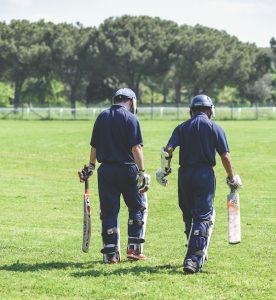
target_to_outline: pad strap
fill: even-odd
[[[102,235],[104,238],[108,237],[113,234],[118,234],[118,231],[116,227],[112,227],[114,228],[110,228],[106,230],[106,231],[102,233]]]
[[[117,252],[118,250],[118,246],[114,244],[106,244],[102,250],[101,248],[101,253],[104,254],[112,254]]]
[[[203,257],[205,253],[204,252],[203,250],[198,250],[194,253],[196,256]]]
[[[132,237],[129,237],[128,239],[128,243],[131,244],[141,244],[145,242],[145,239]]]
[[[109,254],[116,253],[118,250],[119,249],[115,246],[111,247],[103,247],[105,248],[101,249],[101,253],[104,254]]]
[[[116,227],[112,227],[114,228],[107,229],[107,234],[109,235],[113,234],[118,233],[118,231]]]
[[[193,233],[193,235],[198,236],[206,237],[206,239],[209,235],[209,233],[205,231],[199,230],[194,230]]]
[[[134,225],[143,226],[144,224],[145,223],[141,220],[137,220],[129,219],[128,221],[128,225]]]

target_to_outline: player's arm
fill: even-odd
[[[171,137],[168,142],[167,146],[161,148],[161,167],[157,170],[156,174],[156,178],[157,182],[163,186],[167,186],[168,185],[168,181],[165,177],[169,175],[172,171],[171,166],[170,167],[173,152],[176,147],[179,146],[180,137],[179,126],[177,126],[174,130]]]
[[[131,150],[133,155],[134,159],[139,171],[141,170],[144,171],[144,165],[143,152],[142,147],[139,143],[138,145],[133,146]]]
[[[96,148],[92,147],[91,146],[90,155],[90,164],[91,164],[95,166],[96,164]]]
[[[150,175],[149,175],[146,173],[145,172],[144,163],[142,146],[140,144],[136,144],[138,145],[133,146],[131,150],[136,164],[138,168],[137,183],[138,189],[140,193],[146,192],[149,188],[150,182]]]
[[[170,164],[171,164],[172,154],[174,150],[175,149],[171,146],[166,146],[168,147],[162,147],[160,152],[161,156],[161,167],[157,170],[156,174],[156,178],[157,182],[163,186],[167,186],[168,185],[168,181],[165,177],[169,175],[170,174],[172,170]]]
[[[226,182],[228,186],[229,186],[231,190],[235,190],[241,187],[242,185],[241,179],[239,175],[238,174],[234,175],[233,167],[232,166],[230,154],[229,152],[226,152],[220,155],[223,166],[227,174]]]
[[[216,148],[216,149],[219,154],[220,155],[223,166],[227,174],[226,182],[231,189],[236,189],[240,187],[242,183],[239,175],[234,175],[234,172],[229,151],[229,149],[226,137],[224,132],[222,128],[216,124],[214,124],[214,131],[217,139]]]
[[[220,155],[223,166],[226,172],[229,179],[232,180],[233,180],[234,174],[232,165],[231,160],[230,154],[229,152],[225,152]]]

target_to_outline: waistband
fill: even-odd
[[[179,168],[187,169],[191,168],[189,169],[194,169],[205,168],[214,169],[214,166],[207,164],[200,164],[198,165],[180,165]]]
[[[109,165],[124,166],[135,166],[137,165],[133,162],[123,162],[107,161],[103,161],[102,163],[101,161],[101,165]]]

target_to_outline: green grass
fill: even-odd
[[[76,171],[89,160],[89,144],[92,122],[86,121],[15,121],[1,120],[0,127],[0,299],[222,299],[275,299],[275,281],[276,169],[276,121],[257,121],[219,122],[226,131],[234,164],[244,183],[244,189],[240,192],[242,223],[242,243],[235,245],[227,245],[227,223],[226,196],[228,189],[225,183],[225,175],[219,160],[216,168],[217,186],[215,205],[217,217],[209,249],[209,261],[204,266],[203,273],[190,276],[183,275],[182,268],[185,242],[181,214],[177,204],[177,152],[173,156],[173,172],[169,178],[170,182],[168,188],[163,188],[155,182],[155,172],[159,165],[159,148],[166,143],[178,121],[141,121],[144,139],[144,153],[147,171],[152,175],[152,185],[148,194],[149,202],[149,216],[146,238],[145,253],[150,259],[144,262],[128,262],[125,257],[127,210],[122,200],[121,219],[121,229],[122,263],[118,265],[102,265],[100,252],[101,244],[98,197],[96,176],[91,178],[91,190],[93,221],[93,234],[89,255],[81,252],[82,234],[82,204],[83,186],[78,181]]]

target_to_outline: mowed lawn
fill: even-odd
[[[242,230],[242,242],[237,245],[229,245],[227,241],[227,221],[226,198],[228,191],[225,181],[225,173],[218,157],[216,166],[217,184],[215,203],[217,217],[209,249],[209,261],[204,265],[203,273],[194,275],[183,275],[182,266],[185,249],[184,231],[181,214],[177,202],[177,183],[178,151],[173,155],[173,172],[169,178],[169,185],[166,189],[158,185],[155,180],[155,172],[160,164],[160,147],[166,143],[172,131],[179,122],[175,121],[142,121],[146,171],[152,175],[151,189],[148,193],[149,205],[149,217],[146,237],[145,254],[150,258],[144,262],[130,262],[126,260],[125,250],[127,239],[126,230],[127,210],[122,199],[121,204],[121,236],[122,262],[118,265],[102,265],[101,238],[96,174],[91,179],[91,192],[93,223],[93,230],[90,251],[86,254],[81,252],[83,213],[83,185],[78,182],[77,172],[89,158],[89,143],[93,121],[16,121],[0,120],[0,299],[222,299],[275,299],[276,292],[275,288],[276,178],[276,121],[218,121],[226,132],[235,169],[241,176],[245,187],[240,191]]]

